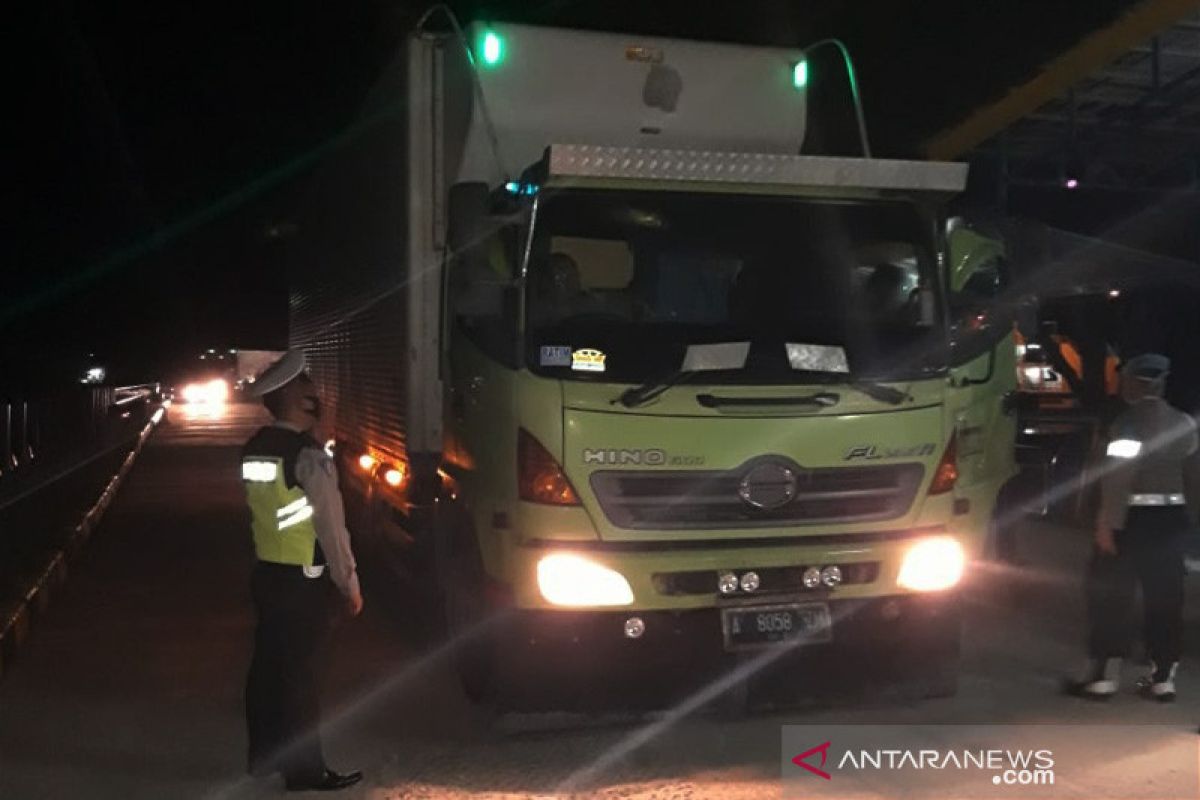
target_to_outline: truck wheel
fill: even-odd
[[[495,670],[496,647],[494,638],[484,624],[489,612],[485,601],[482,559],[472,534],[460,524],[453,532],[447,532],[450,537],[445,567],[442,572],[445,582],[442,597],[448,643],[452,645],[452,659],[462,687],[469,700],[476,705],[490,705],[496,700],[498,687]]]
[[[712,712],[717,718],[730,721],[742,719],[746,716],[749,708],[749,676],[743,676],[711,702],[709,706]],[[740,656],[733,660],[728,674],[738,672],[744,660]]]
[[[942,698],[955,696],[958,692],[959,674],[959,658],[957,653],[950,655],[942,655],[932,659],[928,667],[928,672],[921,680],[921,696],[927,699]]]
[[[961,640],[962,634],[961,623],[954,623],[930,638],[918,660],[917,687],[920,697],[929,699],[953,696],[957,694],[960,669]]]

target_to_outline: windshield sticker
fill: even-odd
[[[572,365],[572,351],[570,346],[546,345],[540,346],[539,365],[545,367],[567,367]]]
[[[845,351],[841,346],[830,346],[794,343],[786,343],[786,351],[790,367],[794,370],[845,374],[850,372]]]
[[[571,368],[576,371],[593,372],[604,372],[606,356],[603,352],[593,349],[580,349],[574,351],[572,355]]]

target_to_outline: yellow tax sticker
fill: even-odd
[[[572,359],[571,368],[576,371],[595,372],[605,372],[605,367],[606,355],[601,351],[593,349],[577,349],[572,354]]]

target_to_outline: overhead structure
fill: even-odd
[[[940,161],[991,152],[1002,158],[1013,182],[1058,182],[1070,189],[1085,183],[1120,188],[1195,183],[1200,132],[1200,0],[1145,0],[1101,30],[1096,31],[1044,66],[1035,77],[932,137],[926,144],[926,156]]]

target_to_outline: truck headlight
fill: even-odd
[[[922,540],[911,547],[906,554],[899,573],[898,584],[902,588],[924,592],[944,590],[955,586],[963,576],[966,560],[962,546],[952,537],[942,536]]]
[[[620,573],[578,555],[566,553],[558,553],[545,556],[537,563],[537,575],[539,590],[546,601],[554,605],[572,607],[623,606],[632,604],[634,598],[629,583]]]

